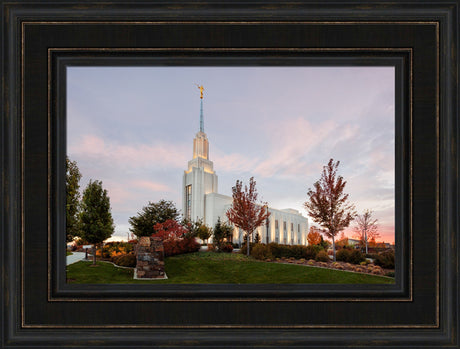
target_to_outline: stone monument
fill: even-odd
[[[166,279],[167,277],[164,268],[164,249],[162,239],[155,237],[141,237],[135,249],[135,253],[137,261],[134,273],[134,279],[147,280]]]

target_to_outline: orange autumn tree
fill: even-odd
[[[376,242],[375,238],[371,238],[369,241],[368,246],[374,248],[377,246],[377,242]]]
[[[237,180],[235,185],[232,189],[232,195],[233,201],[231,206],[226,213],[227,217],[232,224],[246,232],[247,240],[247,254],[249,257],[250,251],[249,237],[257,228],[263,224],[270,214],[265,206],[267,203],[257,202],[258,194],[256,188],[256,182],[252,176],[249,181],[249,188],[246,184],[243,191],[243,185],[242,181]]]
[[[314,226],[312,226],[309,231],[309,233],[307,236],[307,240],[309,245],[319,245],[321,242],[321,235],[318,231],[318,230],[319,229]]]

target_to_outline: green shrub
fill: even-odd
[[[316,261],[325,262],[331,261],[326,251],[324,250],[320,250],[316,255]]]
[[[349,262],[351,254],[351,251],[347,249],[344,248],[339,250],[336,253],[336,260],[339,261],[345,262]]]
[[[243,243],[240,250],[240,253],[246,255],[247,253],[247,247],[246,243]],[[250,243],[250,247],[249,245],[250,250],[249,252],[251,255],[251,252],[253,248],[255,245],[255,243]]]
[[[296,245],[294,246],[287,246],[288,248],[288,258],[293,258],[298,259],[303,258],[304,249],[302,249],[306,246],[302,246]]]
[[[290,253],[289,246],[283,245],[276,243],[273,242],[268,245],[272,254],[275,258],[280,258],[285,257],[283,258],[288,258],[290,257]]]
[[[320,251],[324,251],[323,247],[319,245],[311,245],[307,246],[302,246],[303,248],[303,253],[302,258],[309,259],[315,259],[317,255]]]
[[[130,253],[131,254],[127,254],[116,257],[113,261],[116,265],[127,267],[135,267],[137,262],[136,256],[134,254]]]
[[[384,275],[390,277],[395,277],[395,272],[388,272]]]
[[[360,264],[360,263],[365,261],[365,258],[363,253],[362,253],[358,250],[351,250],[344,248],[336,252],[336,259],[337,261],[341,261],[353,264]]]
[[[351,252],[349,260],[349,263],[355,264],[359,264],[364,261],[365,261],[365,258],[364,254],[360,251],[355,249]]]
[[[382,252],[376,255],[375,260],[375,264],[382,267],[382,268],[393,269],[395,268],[395,255],[393,250],[389,251]]]
[[[273,256],[271,252],[270,247],[264,244],[257,244],[252,248],[251,255],[251,256],[258,260],[273,259]]]
[[[314,259],[319,251],[322,250],[322,246],[314,245],[305,246],[301,245],[283,245],[276,243],[270,243],[268,246],[274,258],[289,258],[302,259],[300,258],[309,259]]]

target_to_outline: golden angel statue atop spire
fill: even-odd
[[[203,99],[203,92],[204,88],[201,84],[201,86],[197,84],[196,83],[197,86],[200,90],[201,95],[200,98]]]

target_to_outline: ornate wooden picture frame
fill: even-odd
[[[412,348],[459,347],[458,304],[458,125],[457,117],[458,93],[458,1],[429,4],[419,1],[408,3],[381,2],[319,3],[306,1],[297,3],[255,2],[245,4],[226,2],[110,2],[55,3],[41,0],[28,2],[2,2],[2,198],[2,347],[163,347],[329,347]],[[65,190],[65,95],[66,67],[73,65],[112,65],[235,65],[393,65],[396,73],[396,162],[396,281],[394,285],[255,285],[74,285],[65,283]]]

